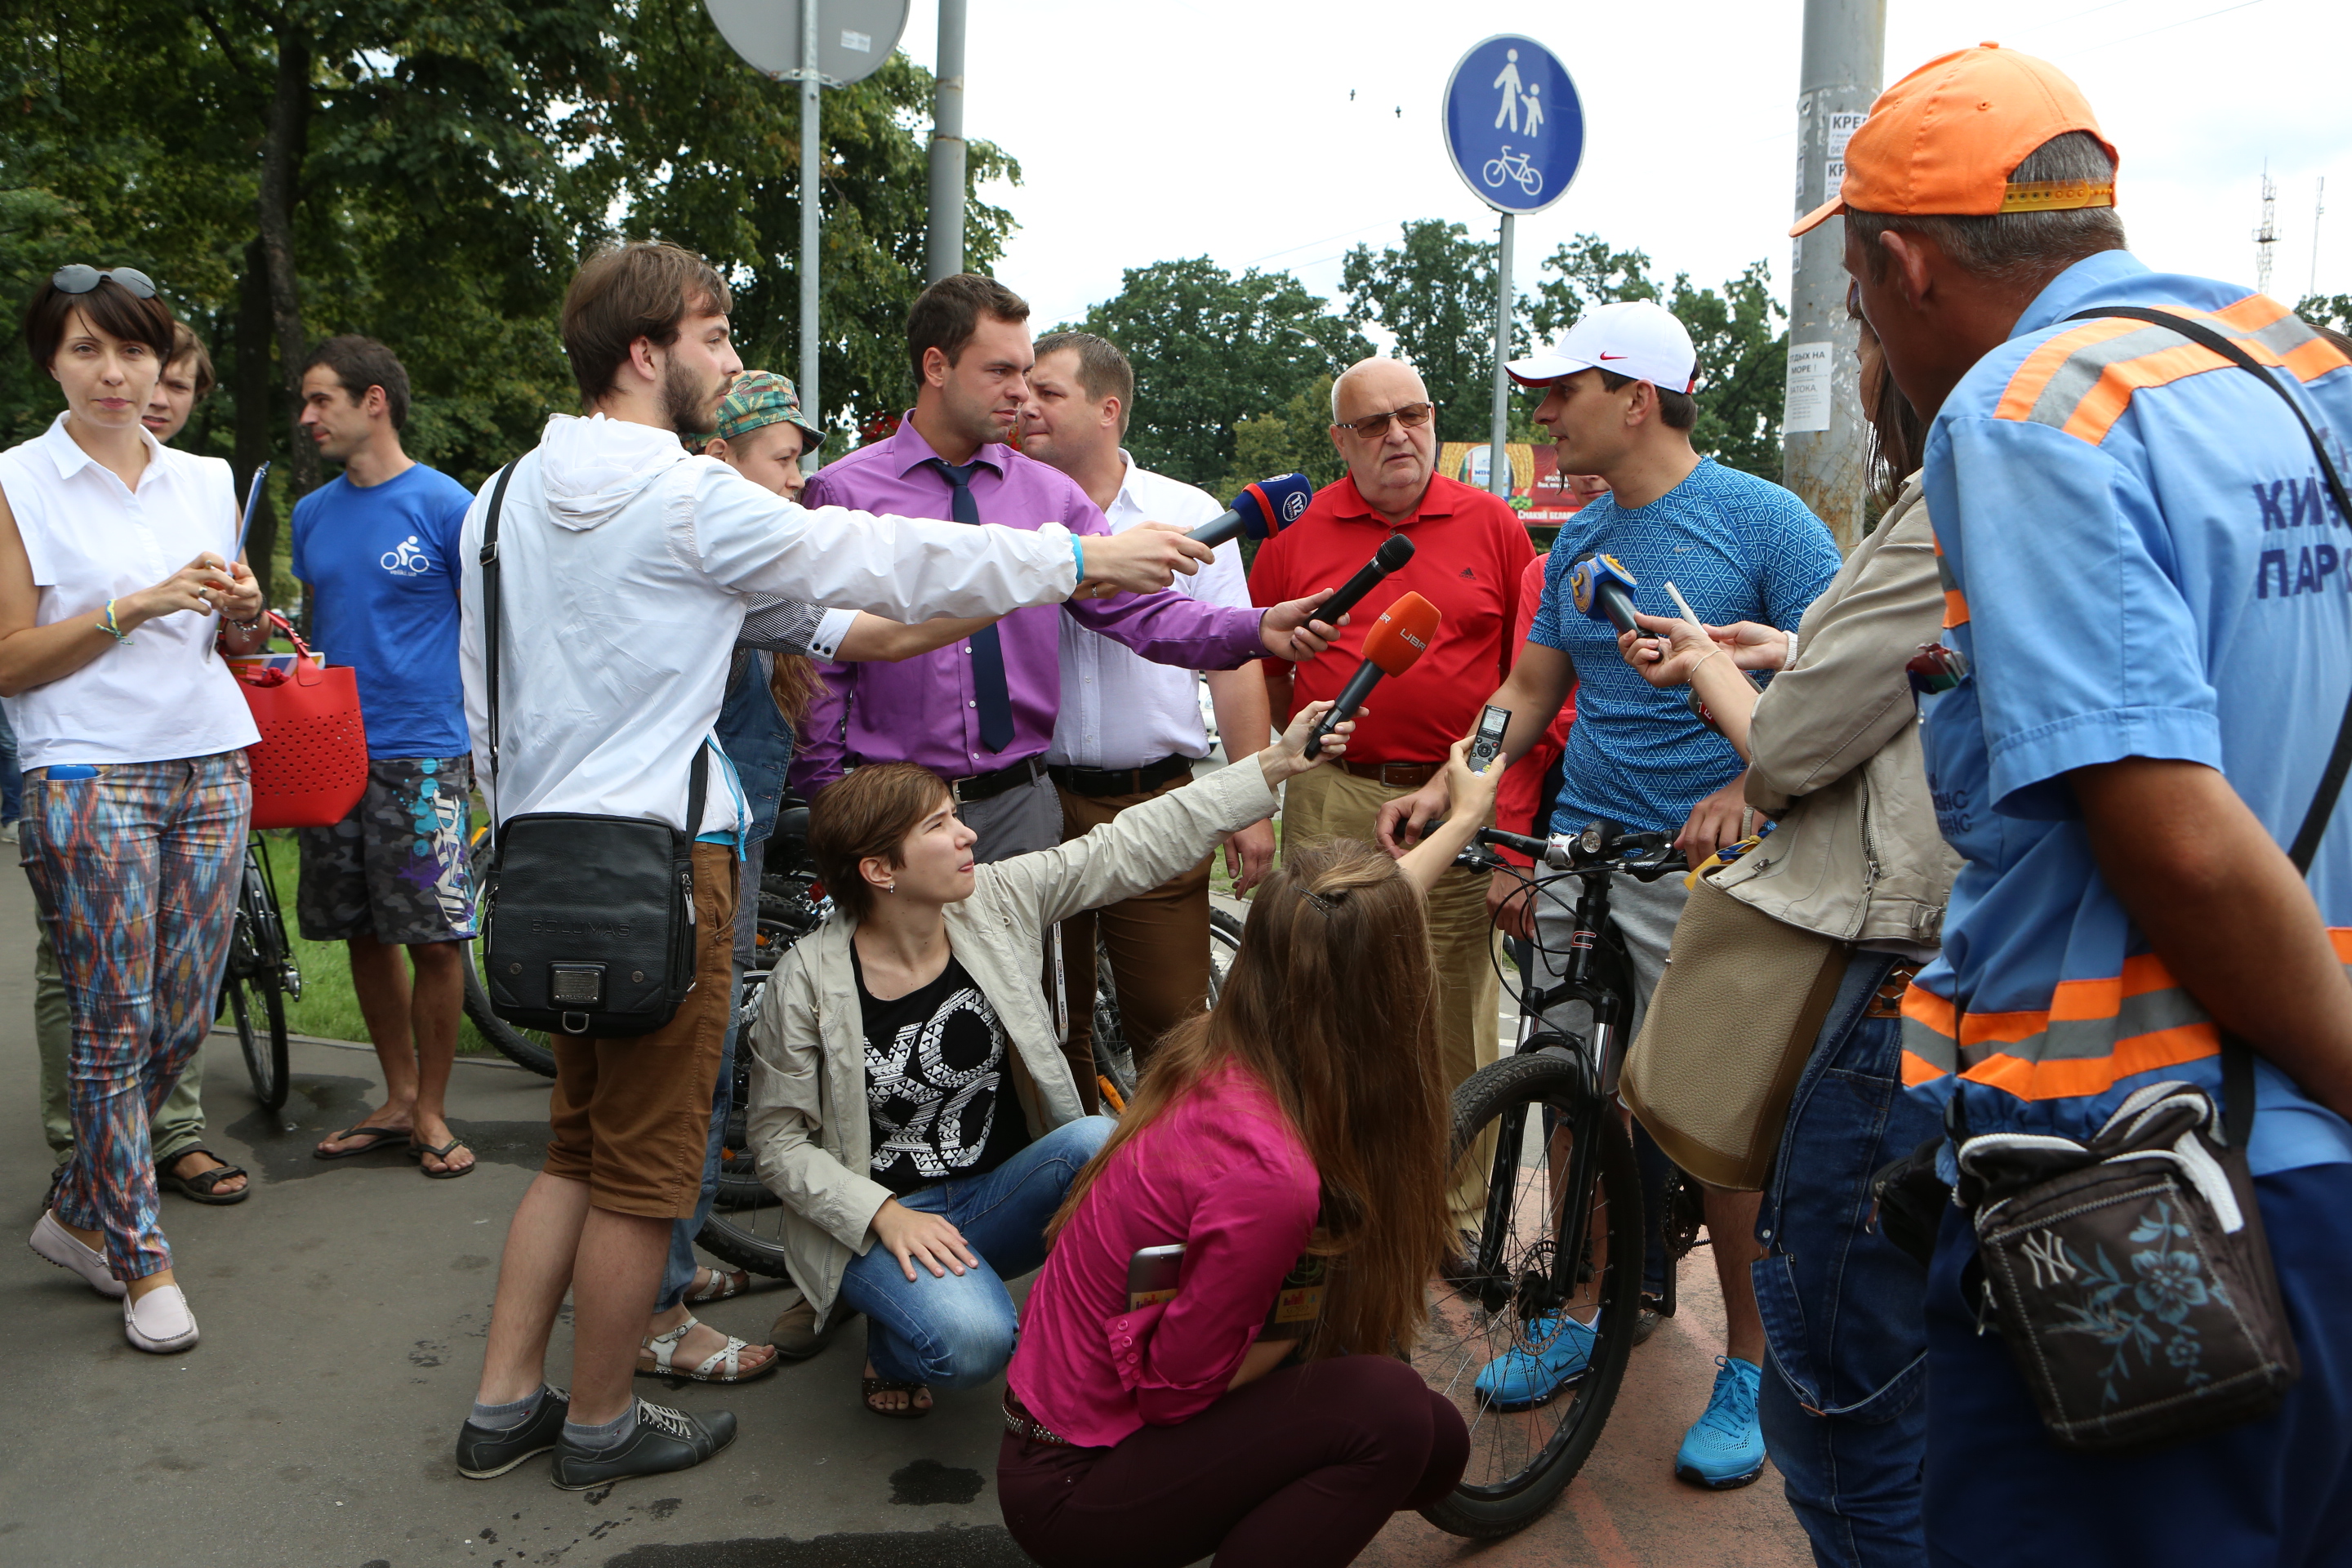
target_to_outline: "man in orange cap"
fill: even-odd
[[[2330,474],[2352,440],[2352,362],[2281,305],[2239,286],[2152,272],[2127,252],[2114,209],[2116,154],[2075,86],[2047,63],[1990,45],[1937,58],[1887,90],[1850,143],[1842,193],[1797,228],[1843,212],[1853,291],[1906,397],[1933,420],[1924,479],[1948,586],[1945,643],[1913,664],[1940,826],[1965,861],[1944,922],[1942,952],[1906,998],[1905,1078],[1966,1138],[2016,1132],[2086,1142],[2152,1085],[2191,1086],[2231,1111],[2229,1144],[2244,1152],[2302,1375],[2269,1414],[2204,1415],[2229,1384],[2231,1342],[2260,1291],[2225,1289],[2191,1230],[2146,1219],[2098,1252],[2050,1252],[2032,1284],[2052,1324],[2080,1323],[2077,1336],[1981,1334],[1973,1231],[1947,1211],[1929,1271],[1925,1520],[1937,1563],[2296,1563],[2339,1561],[2352,1534],[2352,988],[2328,928],[2352,926],[2352,821],[2324,809],[2307,879],[2284,848],[2315,805],[2352,688],[2352,574]],[[2075,1405],[2095,1439],[2119,1411],[2159,1409],[2184,1418],[2167,1445],[2125,1461],[2051,1443],[2018,1362],[2059,1363],[2079,1343],[2095,1369]],[[2252,373],[2190,335],[2202,328],[2255,360]],[[2252,1047],[2225,1063],[2223,1024]]]

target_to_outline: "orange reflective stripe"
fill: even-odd
[[[2240,332],[2256,332],[2273,324],[2291,313],[2287,307],[2274,299],[2261,293],[2255,293],[2210,313],[2210,319]],[[2181,308],[2177,313],[2191,316],[2193,312]]]
[[[1998,1054],[1962,1073],[1967,1080],[2004,1089],[2019,1099],[2032,1100],[2086,1097],[2103,1093],[2125,1079],[2144,1072],[2217,1055],[2221,1047],[2218,1031],[2210,1023],[2182,1026],[2117,1041],[2113,1053],[2104,1058],[2064,1059],[2036,1062]]]
[[[2061,428],[2095,446],[2100,444],[2118,418],[2127,410],[2132,395],[2138,390],[2161,385],[2196,374],[2229,367],[2230,362],[2196,343],[2184,343],[2105,367],[2095,384],[2076,405]],[[2275,362],[2276,357],[2252,344],[2241,344],[2255,353],[2256,359]]]
[[[2145,323],[2123,318],[2085,323],[2049,340],[2033,351],[2011,378],[1995,410],[1995,417],[2021,421],[2029,419],[2036,402],[2055,374],[2077,351],[2145,328]]]
[[[1942,625],[1944,628],[1948,629],[1969,624],[1970,617],[1965,595],[1958,589],[1949,589],[1944,595],[1945,611]]]
[[[2315,336],[2281,356],[2281,363],[2294,373],[2301,382],[2307,383],[2352,363],[2335,344],[2326,338]]]

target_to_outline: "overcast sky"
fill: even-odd
[[[1518,227],[1517,279],[1528,289],[1555,246],[1586,230],[1711,285],[1763,258],[1786,300],[1802,0],[1682,0],[1636,6],[1340,0],[971,0],[965,128],[1019,159],[1024,184],[990,192],[1022,225],[997,272],[1031,300],[1042,329],[1118,290],[1122,268],[1205,253],[1228,268],[1289,268],[1318,292],[1336,296],[1344,251],[1392,240],[1402,220],[1444,216],[1491,237],[1495,218],[1455,176],[1441,145],[1439,100],[1454,60],[1485,36],[1519,31],[1547,43],[1573,74],[1589,119],[1584,163],[1567,197]],[[2137,252],[2156,266],[2252,282],[2264,159],[2279,188],[2273,292],[2293,301],[2312,283],[2315,180],[2329,184],[2316,274],[2321,292],[2352,292],[2352,5],[2336,0],[1889,0],[1885,80],[1950,49],[1990,39],[2048,58],[2074,76],[2122,156],[2118,203]],[[902,47],[927,68],[936,60],[937,0],[914,0]]]

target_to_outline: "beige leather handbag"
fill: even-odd
[[[1673,937],[1669,961],[1621,1074],[1620,1095],[1665,1153],[1684,1171],[1708,1185],[1742,1191],[1762,1189],[1784,1126],[1790,1101],[1839,989],[1849,952],[1847,943],[1772,919],[1701,879],[1696,884]]]

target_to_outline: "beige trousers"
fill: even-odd
[[[1456,1088],[1477,1068],[1496,1060],[1499,1053],[1497,942],[1486,908],[1486,878],[1457,868],[1444,874],[1426,904],[1436,974],[1436,1030],[1449,1089]],[[1374,843],[1373,820],[1380,807],[1391,799],[1412,793],[1326,765],[1288,781],[1282,816],[1285,847],[1301,847],[1348,838]],[[1448,1198],[1455,1227],[1475,1230],[1481,1224],[1491,1148],[1482,1147],[1465,1159]]]

